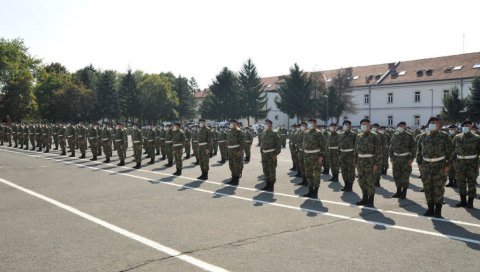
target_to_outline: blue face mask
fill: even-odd
[[[437,128],[436,124],[429,124],[428,126],[428,130],[431,131],[437,130],[435,129]]]
[[[462,127],[462,131],[463,133],[467,133],[470,132],[470,128],[468,127]]]

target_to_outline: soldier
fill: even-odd
[[[0,126],[0,145],[3,146],[5,137],[5,127],[4,123],[1,123]]]
[[[28,134],[30,142],[30,143],[32,147],[30,150],[34,151],[35,149],[35,143],[36,145],[35,138],[35,126],[32,122],[28,127]]]
[[[18,147],[19,149],[23,149],[23,128],[24,124],[23,123],[19,123],[18,125],[17,123],[17,131]]]
[[[39,123],[37,123],[35,127],[35,139],[37,146],[38,150],[36,151],[42,151],[43,142],[42,139],[42,131],[41,127]]]
[[[460,197],[461,201],[455,207],[462,207],[473,208],[473,204],[476,193],[476,180],[479,174],[478,169],[478,162],[479,164],[478,156],[480,153],[480,136],[476,135],[471,132],[472,122],[469,120],[465,120],[462,124],[462,133],[455,136],[453,141],[454,149],[453,160],[456,161],[455,167],[457,168],[456,177],[458,184]],[[468,196],[468,204],[467,201],[467,194]]]
[[[284,125],[283,125],[279,128],[278,132],[280,135],[281,143],[283,148],[287,147],[286,146],[287,131]]]
[[[455,169],[456,167],[455,168],[456,161],[454,157],[453,159],[453,164],[450,166],[448,176],[448,185],[447,183],[446,187],[458,188],[457,185]],[[453,142],[454,137],[458,134],[457,129],[458,128],[454,125],[450,125],[448,128],[449,135],[449,139]]]
[[[57,124],[54,123],[52,126],[52,130],[53,140],[55,146],[54,150],[58,150],[59,143],[58,138],[58,132],[59,128]]]
[[[337,127],[335,123],[331,123],[329,127],[328,142],[328,159],[332,174],[332,177],[328,180],[334,182],[338,182],[339,166],[339,150],[338,143],[339,145],[340,136],[337,132]]]
[[[122,123],[121,126],[121,130],[124,132],[122,133],[123,139],[123,146],[124,144],[123,151],[123,157],[125,160],[126,156],[126,153],[129,145],[128,142],[129,142],[128,139],[128,132],[125,127],[124,129],[124,127]]]
[[[116,142],[117,148],[117,152],[120,162],[116,165],[120,166],[124,166],[125,164],[125,137],[127,132],[123,129],[123,124],[119,123],[118,122],[116,128],[116,132],[114,141]]]
[[[134,160],[136,163],[135,169],[141,169],[142,151],[143,137],[142,132],[138,127],[138,125],[136,122],[133,126],[132,135],[132,139],[134,156]]]
[[[375,186],[374,184],[382,163],[382,139],[375,133],[370,130],[370,119],[363,119],[361,122],[361,133],[357,136],[355,149],[356,151],[356,166],[358,173],[359,184],[361,188],[363,197],[361,201],[357,202],[356,205],[364,205],[368,207],[373,207],[374,205]]]
[[[220,128],[220,130],[218,134],[218,143],[220,151],[221,159],[219,162],[219,163],[224,164],[226,161],[228,156],[227,139],[227,135],[225,131],[225,128]]]
[[[428,211],[423,215],[428,216],[434,216],[437,218],[442,218],[441,214],[445,189],[446,178],[452,160],[453,150],[453,145],[446,133],[440,131],[441,125],[440,120],[436,117],[431,117],[428,122],[428,132],[421,134],[421,135],[417,144],[417,151],[416,160],[422,175],[422,181],[428,206]]]
[[[106,159],[105,159],[104,163],[110,163],[110,159],[112,156],[112,139],[113,141],[112,131],[110,123],[106,123],[101,131],[100,136],[101,141]]]
[[[186,126],[184,127],[185,141],[185,151],[186,157],[185,155],[184,159],[188,159],[190,158],[191,148],[191,141],[192,137],[191,132],[188,126]]]
[[[297,163],[298,165],[297,161],[295,141],[296,129],[297,128],[296,124],[293,124],[292,127],[291,131],[289,131],[288,140],[289,138],[289,148],[291,156],[291,159],[293,164],[292,168],[288,169],[291,171],[296,171],[298,170]]]
[[[211,152],[210,147],[212,146],[213,138],[213,133],[207,128],[205,123],[205,119],[199,119],[199,127],[197,139],[198,141],[198,147],[197,154],[202,174],[196,179],[204,180],[208,180],[209,163],[210,153]]]
[[[262,140],[263,127],[261,126],[259,126],[257,130],[258,140],[258,145],[256,146],[261,146]]]
[[[182,159],[183,149],[185,142],[185,136],[183,132],[180,128],[181,128],[181,124],[179,123],[174,123],[173,130],[172,128],[171,134],[172,144],[173,154],[176,165],[176,172],[173,173],[173,175],[180,176],[182,173],[182,164],[183,166]]]
[[[352,188],[355,177],[355,150],[357,134],[351,129],[351,122],[348,120],[344,120],[343,125],[343,132],[340,136],[339,142],[338,144],[340,152],[340,166],[342,175],[345,185],[341,190],[345,192],[352,192]]]
[[[25,124],[23,127],[23,140],[24,150],[28,150],[29,140],[29,124]]]
[[[80,151],[82,155],[78,158],[81,158],[82,159],[86,157],[87,143],[87,138],[90,137],[89,134],[89,130],[84,126],[83,122],[79,122],[77,132],[78,144]]]
[[[239,124],[237,120],[231,118],[230,123],[230,129],[227,133],[227,142],[229,165],[229,170],[230,168],[232,179],[227,183],[230,185],[236,186],[239,184],[239,180],[243,170],[243,156],[245,145],[245,138],[242,132],[238,126]]]
[[[318,190],[320,185],[320,181],[322,166],[327,153],[326,150],[327,146],[327,142],[324,136],[317,128],[317,122],[315,118],[311,118],[308,123],[307,129],[304,133],[303,143],[302,143],[304,154],[304,175],[307,181],[309,191],[302,197],[308,197],[316,199],[318,198]]]
[[[43,125],[42,131],[42,135],[43,143],[46,149],[44,152],[45,153],[49,153],[49,151],[51,147],[52,138],[51,131],[46,122]]]
[[[91,160],[94,161],[98,160],[97,159],[98,151],[98,140],[99,138],[98,131],[92,122],[88,131],[88,139],[91,150],[91,152],[93,156]]]
[[[397,132],[392,135],[389,150],[389,155],[393,170],[393,178],[395,182],[397,190],[395,194],[392,195],[392,198],[396,198],[405,199],[409,185],[409,177],[412,171],[412,164],[416,154],[416,142],[414,136],[410,132],[406,131],[406,122],[402,121],[397,124]]]
[[[149,125],[147,125],[146,130],[147,136],[146,134],[146,139],[147,143],[146,144],[148,156],[149,159],[150,157],[150,162],[147,164],[154,164],[155,160],[155,148],[156,134],[154,130],[153,129],[153,125],[152,123]]]
[[[58,135],[60,148],[62,152],[61,153],[62,156],[66,155],[66,129],[62,122],[61,124],[60,122],[59,126]]]
[[[266,184],[261,190],[272,192],[274,191],[274,185],[276,181],[276,177],[277,157],[281,150],[281,141],[279,135],[273,131],[272,126],[272,121],[266,118],[265,123],[265,130],[262,134],[262,145],[260,149],[261,151],[263,173],[264,173]]]
[[[198,127],[197,125],[193,125],[192,127],[191,138],[193,153],[194,157],[195,155],[196,161],[192,164],[196,165],[199,165],[198,152]]]
[[[304,186],[308,185],[307,179],[305,174],[304,151],[303,143],[306,131],[307,131],[307,123],[303,122],[300,125],[300,130],[296,138],[296,144],[298,147],[297,154],[298,168],[298,172],[296,176],[297,177],[302,177],[302,182],[298,185]]]
[[[216,127],[212,127],[212,134],[213,140],[212,144],[211,157],[214,156],[216,156],[218,151],[218,132]]]
[[[162,155],[161,159],[160,159],[161,161],[166,159],[166,153],[165,136],[166,132],[163,123],[160,124],[159,135],[160,147],[160,151]]]
[[[383,175],[387,175],[387,171],[389,167],[388,159],[389,157],[389,147],[391,139],[391,136],[386,132],[386,128],[385,126],[381,126],[379,131],[379,135],[381,136],[383,140],[382,157],[382,169],[381,174]]]
[[[17,128],[17,124],[15,123],[14,122],[11,126],[11,133],[13,140],[14,144],[14,148],[17,148],[18,147],[18,143]]]
[[[385,140],[380,133],[379,129],[380,127],[378,123],[374,123],[371,128],[371,132],[377,135],[379,140],[380,140],[381,150],[381,163],[379,166],[379,171],[378,171],[375,173],[374,182],[375,187],[380,187],[380,181],[383,169],[383,157],[385,144],[384,140]]]
[[[69,153],[70,151],[71,153],[70,157],[75,157],[75,150],[76,136],[76,132],[74,128],[70,122],[69,122],[66,128],[66,133],[67,141],[69,149]]]
[[[12,133],[11,126],[7,123],[5,127],[5,142],[8,142],[9,143],[9,147],[12,147],[12,140],[11,135]]]
[[[250,162],[251,152],[251,148],[253,139],[253,135],[251,132],[249,127],[246,127],[244,132],[245,142],[245,162]]]
[[[171,125],[167,125],[166,127],[165,140],[165,150],[168,162],[165,166],[168,167],[172,167],[173,165],[173,146]]]
[[[101,156],[102,154],[102,148],[101,133],[102,129],[99,127],[98,123],[95,123],[94,126],[97,131],[97,136],[98,134],[97,141],[97,156]]]

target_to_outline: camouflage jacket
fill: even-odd
[[[263,139],[261,145],[261,149],[262,153],[276,155],[280,154],[281,150],[281,140],[279,134],[271,130],[265,130],[262,134]],[[272,151],[270,152],[264,152],[266,151]]]
[[[355,150],[356,146],[357,136],[357,134],[349,129],[340,135],[338,146],[340,151],[342,152],[342,150],[351,150],[351,149]]]
[[[392,135],[389,148],[389,155],[391,159],[400,158],[404,158],[408,160],[414,160],[416,153],[417,146],[414,137],[411,133],[405,131],[403,132],[397,132]]]
[[[202,147],[209,148],[212,144],[213,140],[213,136],[212,133],[208,128],[204,127],[198,130],[197,139],[199,146],[204,146]]]
[[[418,164],[422,164],[424,162],[424,158],[430,159],[434,159],[444,157],[447,165],[451,163],[452,159],[453,151],[453,144],[446,133],[441,131],[430,131],[422,134],[419,138],[417,145],[417,152],[416,159]]]
[[[143,134],[141,130],[137,128],[132,130],[132,140],[133,144],[143,144]]]
[[[382,165],[382,145],[381,147],[382,142],[379,136],[371,131],[359,133],[356,139],[356,144],[355,149],[356,153],[355,156],[358,161],[359,156],[360,157],[373,155],[373,161],[375,165]]]
[[[326,139],[322,133],[317,129],[309,129],[304,132],[304,135],[302,144],[304,151],[306,154],[310,152],[318,150],[319,151],[314,153],[317,154],[323,157],[327,156],[326,155],[327,144]]]
[[[232,146],[240,145],[237,147],[243,150],[244,148],[245,150],[245,138],[242,132],[239,128],[232,128],[234,129],[230,129],[227,133],[227,145],[231,147]]]
[[[462,156],[460,157],[469,156],[477,156],[476,160],[478,160],[478,156],[480,153],[480,136],[469,132],[467,133],[461,133],[456,135],[453,140],[454,149],[453,160],[462,161],[456,156]]]
[[[249,130],[245,130],[244,137],[245,137],[245,141],[247,145],[251,145],[253,140],[253,135]]]
[[[174,146],[178,144],[181,144],[183,148],[185,145],[185,136],[183,131],[181,130],[175,130],[177,131],[172,130],[171,132],[172,138],[172,142]]]

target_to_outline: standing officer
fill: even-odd
[[[219,162],[219,163],[224,164],[226,161],[228,155],[227,142],[227,135],[225,131],[225,128],[221,127],[219,132],[218,135],[218,143],[220,151],[221,159]]]
[[[456,166],[456,162],[455,158],[453,158],[452,165],[450,165],[448,176],[448,182],[446,186],[444,187],[447,187],[458,188],[456,178],[456,170],[455,172]],[[457,129],[458,128],[454,125],[451,125],[448,127],[449,139],[453,142],[454,137],[458,134]]]
[[[154,164],[155,160],[155,150],[156,134],[154,130],[153,129],[153,125],[151,122],[150,125],[147,126],[146,131],[147,135],[146,136],[147,146],[146,151],[147,149],[148,157],[150,158],[150,162],[147,164]]]
[[[318,190],[320,185],[321,171],[324,159],[326,156],[327,141],[323,134],[317,129],[317,120],[313,118],[309,120],[307,129],[304,134],[303,142],[304,156],[304,174],[307,180],[309,191],[302,197],[308,197],[316,199],[318,198]]]
[[[280,135],[282,147],[285,148],[286,146],[287,131],[284,125],[283,125],[279,128],[278,132]]]
[[[272,126],[272,121],[266,118],[265,123],[265,130],[262,134],[262,144],[260,149],[261,151],[262,164],[263,172],[265,177],[266,185],[261,189],[266,191],[273,192],[274,190],[274,185],[276,181],[276,177],[277,157],[281,150],[281,141],[279,135],[273,131]]]
[[[199,164],[198,151],[198,127],[197,125],[194,125],[192,126],[191,139],[192,146],[193,152],[194,157],[195,155],[196,161],[192,164],[197,165]]]
[[[50,128],[46,122],[43,125],[42,133],[43,139],[43,143],[46,149],[44,152],[45,153],[49,153],[50,147],[51,149],[52,137]]]
[[[181,128],[181,124],[179,123],[174,123],[174,124],[173,128],[171,132],[172,146],[173,155],[176,165],[176,172],[173,173],[173,175],[180,176],[182,173],[183,162],[182,161],[183,148],[185,143],[185,136],[183,132],[180,128]]]
[[[155,153],[158,157],[160,154],[160,131],[159,127],[155,124],[153,130],[154,128],[155,134],[155,147],[156,153]]]
[[[364,205],[368,207],[373,207],[374,205],[375,186],[374,184],[382,163],[382,142],[381,138],[370,130],[370,119],[363,119],[361,122],[361,133],[357,136],[356,143],[356,166],[358,173],[358,180],[362,193],[362,200],[356,203],[356,205]]]
[[[29,138],[29,125],[28,123],[24,125],[23,130],[23,141],[24,149],[27,150],[28,150]]]
[[[478,169],[478,165],[479,161],[478,156],[480,153],[480,136],[471,133],[472,121],[467,120],[462,123],[462,133],[455,136],[453,141],[454,147],[454,151],[453,160],[456,160],[456,175],[459,188],[460,197],[461,201],[455,207],[462,207],[473,208],[473,204],[476,193],[476,180],[479,174]],[[468,204],[467,201],[467,194],[468,196]]]
[[[30,143],[32,147],[30,150],[35,150],[35,127],[33,123],[31,123],[28,128],[29,140],[30,138]]]
[[[18,143],[18,147],[19,149],[23,149],[23,128],[24,124],[23,123],[19,123],[17,127],[17,133]]]
[[[293,123],[291,131],[289,133],[289,137],[288,135],[289,141],[289,148],[293,165],[289,170],[294,171],[298,171],[298,165],[296,153],[296,148],[295,141],[297,126],[298,125],[294,124]]]
[[[60,123],[59,126],[58,135],[60,148],[62,152],[61,153],[62,156],[66,155],[66,129],[63,123]]]
[[[78,158],[85,158],[87,147],[87,140],[88,134],[89,134],[87,129],[84,125],[83,122],[79,122],[78,126],[77,135],[79,148],[82,155]]]
[[[42,139],[42,129],[39,123],[37,123],[35,129],[35,138],[38,149],[37,151],[42,151],[43,142]]]
[[[385,126],[381,126],[379,131],[379,135],[381,136],[383,140],[382,157],[382,169],[381,174],[383,175],[387,175],[387,171],[389,167],[388,159],[389,157],[389,148],[391,140],[391,136],[386,132],[386,128]]]
[[[58,150],[59,143],[58,138],[58,132],[59,128],[57,124],[55,122],[52,126],[52,130],[53,140],[55,146],[54,150]]]
[[[92,122],[88,131],[88,138],[91,150],[91,152],[93,156],[92,161],[96,161],[97,160],[98,148],[98,131],[94,126]]]
[[[340,149],[340,168],[342,172],[342,176],[345,186],[341,190],[345,192],[351,192],[352,190],[353,183],[355,180],[355,146],[357,139],[357,134],[352,131],[352,122],[346,119],[343,123],[343,132],[340,136],[338,144],[338,148]]]
[[[112,131],[110,123],[106,123],[101,131],[100,136],[101,141],[106,159],[105,159],[104,163],[110,163],[110,159],[112,156],[112,139],[113,141]]]
[[[11,132],[13,139],[14,144],[14,148],[17,148],[18,146],[18,141],[17,128],[17,124],[15,123],[14,122],[11,126]],[[41,151],[40,149],[39,151]]]
[[[173,144],[172,137],[172,133],[171,126],[169,123],[166,127],[165,142],[165,150],[168,162],[165,166],[168,167],[172,167],[173,165],[173,149],[172,142]]]
[[[397,132],[392,135],[389,150],[389,155],[393,170],[393,176],[397,189],[396,193],[392,195],[392,198],[396,198],[405,199],[409,185],[409,177],[412,171],[412,164],[416,154],[416,142],[414,136],[410,132],[406,131],[406,122],[402,121],[397,124]]]
[[[165,137],[166,133],[163,122],[160,124],[159,135],[160,147],[160,151],[162,155],[162,156],[160,159],[161,161],[166,159],[166,150]]]
[[[66,136],[68,144],[69,150],[71,153],[70,157],[75,157],[75,150],[76,136],[76,132],[74,128],[71,123],[70,121],[66,129]]]
[[[213,140],[212,145],[211,156],[216,156],[218,151],[218,134],[217,127],[213,126],[215,127],[212,127],[212,134]]]
[[[126,132],[123,128],[123,124],[119,122],[116,127],[117,132],[116,130],[115,140],[117,147],[117,152],[120,162],[116,165],[120,166],[124,166],[125,164],[125,142]]]
[[[142,151],[143,137],[142,132],[138,127],[138,125],[136,122],[133,126],[132,135],[132,139],[134,156],[134,160],[136,163],[135,169],[141,169]]]
[[[297,177],[302,177],[302,182],[298,185],[304,186],[308,185],[307,179],[305,173],[305,167],[304,154],[305,156],[303,144],[304,139],[307,129],[307,123],[303,122],[300,125],[300,130],[297,136],[296,140],[296,144],[298,147],[297,154],[298,160],[297,158],[298,164],[298,172],[296,176]]]
[[[246,127],[244,132],[245,140],[245,162],[250,162],[251,152],[251,148],[253,139],[253,135],[249,127]]]
[[[238,126],[238,121],[234,119],[230,119],[230,129],[227,133],[227,142],[229,165],[229,170],[230,168],[232,179],[227,183],[230,185],[236,186],[239,184],[239,180],[243,170],[243,156],[245,145],[245,138],[242,132]]]
[[[190,129],[188,126],[186,126],[184,127],[185,141],[185,152],[186,156],[183,158],[188,159],[190,158],[191,148],[191,141],[192,137]]]
[[[378,137],[376,138],[380,141],[381,151],[380,155],[381,157],[381,164],[378,165],[379,169],[380,170],[375,173],[374,180],[375,181],[374,183],[375,187],[380,187],[380,182],[381,176],[383,169],[383,157],[385,144],[385,140],[379,132],[379,127],[380,127],[378,123],[374,123],[371,128],[371,132],[377,135]]]
[[[337,132],[337,127],[335,123],[331,123],[329,128],[330,132],[328,135],[328,159],[330,168],[332,173],[332,178],[328,181],[337,182],[338,182],[339,166],[339,147],[338,145],[340,140],[340,136]]]
[[[445,189],[446,178],[452,161],[453,149],[453,145],[447,134],[440,130],[441,126],[440,120],[436,117],[431,117],[428,122],[428,132],[421,134],[421,135],[417,144],[417,151],[416,160],[421,171],[422,181],[428,208],[427,212],[423,215],[428,216],[434,216],[438,218],[442,218],[441,214]]]
[[[196,179],[204,180],[208,180],[209,163],[210,153],[211,152],[210,147],[212,146],[213,138],[212,132],[206,127],[206,123],[205,119],[199,119],[199,128],[197,137],[198,143],[197,157],[199,162],[202,174]]]

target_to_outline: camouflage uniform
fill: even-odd
[[[76,136],[76,132],[74,128],[71,124],[69,124],[66,129],[66,138],[68,143],[69,151],[69,152],[73,153],[69,156],[74,157],[75,155],[75,148]]]
[[[212,133],[212,143],[211,156],[216,156],[218,151],[218,148],[219,134],[216,128],[213,128]]]
[[[290,131],[288,136],[289,140],[289,148],[293,165],[293,166],[290,170],[294,171],[298,170],[297,164],[298,165],[297,161],[296,150],[295,141],[296,131]]]
[[[196,160],[195,164],[197,165],[199,164],[198,151],[198,130],[196,129],[191,132],[191,139],[193,154],[195,156]]]
[[[36,146],[38,149],[38,151],[41,151],[42,149],[43,144],[42,137],[42,130],[39,124],[37,124],[35,128],[35,138]]]
[[[156,155],[160,155],[161,142],[160,141],[160,130],[157,126],[155,129],[154,127],[155,135],[155,145]]]
[[[211,151],[210,148],[212,144],[213,140],[213,134],[208,128],[204,126],[199,128],[197,138],[198,142],[198,146],[197,155],[200,166],[202,173],[202,175],[198,178],[201,179],[206,179],[209,177],[207,176],[209,169],[209,157]]]
[[[89,128],[88,133],[88,139],[91,151],[91,152],[93,156],[92,160],[96,160],[97,159],[98,151],[98,140],[99,138],[97,129],[92,126],[92,127]]]
[[[28,150],[29,142],[29,129],[28,125],[25,125],[23,128],[23,141],[24,149],[27,150]]]
[[[446,187],[450,187],[457,188],[456,173],[456,162],[455,158],[454,158],[451,165],[450,166],[448,174],[448,183],[446,186]],[[455,133],[453,134],[447,134],[449,135],[449,139],[453,142],[455,136],[459,134],[455,130]]]
[[[11,133],[13,140],[15,149],[16,148],[18,147],[18,141],[17,130],[17,126],[16,124],[12,124],[11,129]]]
[[[330,168],[332,173],[332,177],[329,181],[338,182],[339,166],[340,162],[339,153],[339,146],[340,136],[336,131],[334,132],[329,133],[328,140],[328,159]]]
[[[52,129],[53,141],[55,146],[54,150],[58,150],[59,143],[58,136],[58,132],[59,128],[57,124],[56,126],[55,123],[52,127]],[[30,141],[32,141],[31,139]]]
[[[421,173],[424,190],[425,195],[429,209],[425,215],[429,216],[435,214],[436,217],[441,217],[441,211],[443,202],[443,198],[445,190],[446,176],[444,168],[451,165],[453,150],[453,145],[447,134],[441,131],[434,130],[424,133],[421,135],[417,144],[417,151],[416,160],[422,171]]]
[[[381,174],[386,175],[387,175],[387,171],[389,167],[389,161],[388,163],[389,155],[389,144],[390,146],[391,137],[388,133],[384,132],[380,132],[379,134],[383,139],[382,158],[382,169]]]
[[[126,157],[125,154],[125,139],[127,132],[122,128],[118,128],[116,134],[115,133],[115,138],[114,140],[117,146],[117,153],[121,163],[117,164],[118,166],[122,166],[124,165],[125,157]]]
[[[251,129],[246,129],[244,133],[245,141],[245,161],[248,162],[250,161],[251,153],[251,148],[253,139],[253,135],[250,130]]]
[[[77,131],[78,131],[77,137],[78,139],[78,143],[81,154],[82,154],[80,158],[85,158],[85,156],[87,148],[87,142],[88,132],[86,127],[82,125],[80,125]]]
[[[478,165],[479,161],[478,156],[480,153],[480,136],[472,134],[470,131],[466,133],[462,133],[455,136],[453,142],[454,148],[453,159],[456,163],[456,177],[459,189],[459,193],[461,198],[461,202],[456,207],[464,207],[473,208],[473,201],[476,195],[476,180],[479,174],[478,169]],[[468,203],[467,205],[466,198],[468,195]]]
[[[305,174],[304,153],[303,142],[305,134],[305,131],[300,130],[297,135],[296,138],[297,153],[298,169],[297,177],[302,177],[302,181],[301,185],[308,185],[308,183]]]
[[[180,175],[182,170],[183,164],[182,159],[183,149],[185,142],[185,136],[182,130],[178,129],[179,130],[172,130],[171,132],[172,142],[173,156],[175,161],[177,172],[175,174]]]
[[[60,125],[58,131],[58,136],[60,148],[62,152],[61,155],[66,155],[66,129],[64,125]]]
[[[342,190],[346,192],[351,192],[352,188],[355,178],[355,150],[356,144],[357,134],[350,129],[346,129],[340,136],[338,145],[340,152],[340,165],[343,181],[344,179],[345,186]]]
[[[112,129],[108,127],[104,127],[101,131],[100,135],[100,139],[103,147],[105,157],[106,157],[105,163],[109,163],[112,156],[112,139],[113,141],[112,133]]]
[[[134,161],[138,164],[134,167],[137,168],[137,169],[141,167],[142,155],[142,154],[143,135],[141,130],[135,127],[132,131],[132,141],[133,145]]]
[[[166,131],[165,138],[165,152],[167,157],[168,163],[166,166],[171,167],[169,166],[173,166],[173,156],[172,135],[172,131],[173,130],[169,129]]]
[[[238,127],[230,129],[227,133],[227,143],[229,164],[229,168],[231,172],[232,178],[230,182],[231,185],[238,185],[239,180],[243,170],[243,156],[245,145],[245,138],[241,130]]]
[[[218,134],[218,143],[220,151],[221,156],[221,160],[220,163],[225,163],[228,157],[227,140],[227,135],[223,128]]]
[[[363,196],[362,200],[356,204],[361,205],[373,206],[375,191],[374,183],[382,164],[382,140],[377,134],[370,131],[360,132],[357,137],[355,151],[356,149],[356,161],[358,168],[358,180]],[[374,173],[373,169],[374,164],[379,168]]]
[[[318,189],[320,185],[321,171],[322,166],[318,161],[320,157],[325,159],[327,152],[326,153],[327,144],[326,139],[322,133],[317,129],[308,129],[304,132],[303,143],[302,143],[304,155],[304,174],[309,186],[309,192],[303,196],[307,197],[311,197],[315,198],[318,197]]]
[[[18,148],[23,149],[23,124],[18,124],[17,129]]]
[[[286,146],[287,131],[282,125],[282,127],[278,129],[278,131],[281,141],[282,147],[285,148]]]
[[[397,188],[397,192],[392,197],[405,199],[408,187],[409,187],[409,177],[412,171],[412,167],[408,162],[414,160],[416,153],[416,143],[413,135],[408,132],[404,131],[394,133],[391,139],[389,150],[389,156],[392,162],[393,174],[393,178],[395,182]]]
[[[277,156],[281,151],[281,140],[278,134],[271,130],[265,130],[262,134],[262,140],[261,151],[262,165],[263,171],[267,185],[264,189],[268,191],[273,191],[276,180]]]
[[[185,155],[186,153],[185,159],[189,159],[190,158],[191,148],[191,141],[192,137],[191,132],[188,128],[184,130],[185,138]]]
[[[52,139],[51,131],[49,127],[45,124],[43,128],[42,129],[42,137],[43,143],[46,149],[45,153],[48,153],[51,147]]]
[[[155,150],[156,134],[154,130],[150,128],[146,130],[146,148],[148,156],[149,159],[150,157],[150,164],[153,164],[155,160]]]
[[[376,132],[371,131],[377,136],[378,141],[379,139],[381,151],[380,152],[380,164],[378,164],[378,170],[374,175],[374,184],[376,187],[380,187],[380,181],[383,169],[383,165],[385,148],[385,139],[378,131]],[[387,145],[388,147],[388,142]]]
[[[162,126],[159,130],[159,135],[160,147],[160,151],[162,155],[161,161],[162,159],[163,161],[166,157],[166,149],[165,138],[166,132],[164,128]]]

